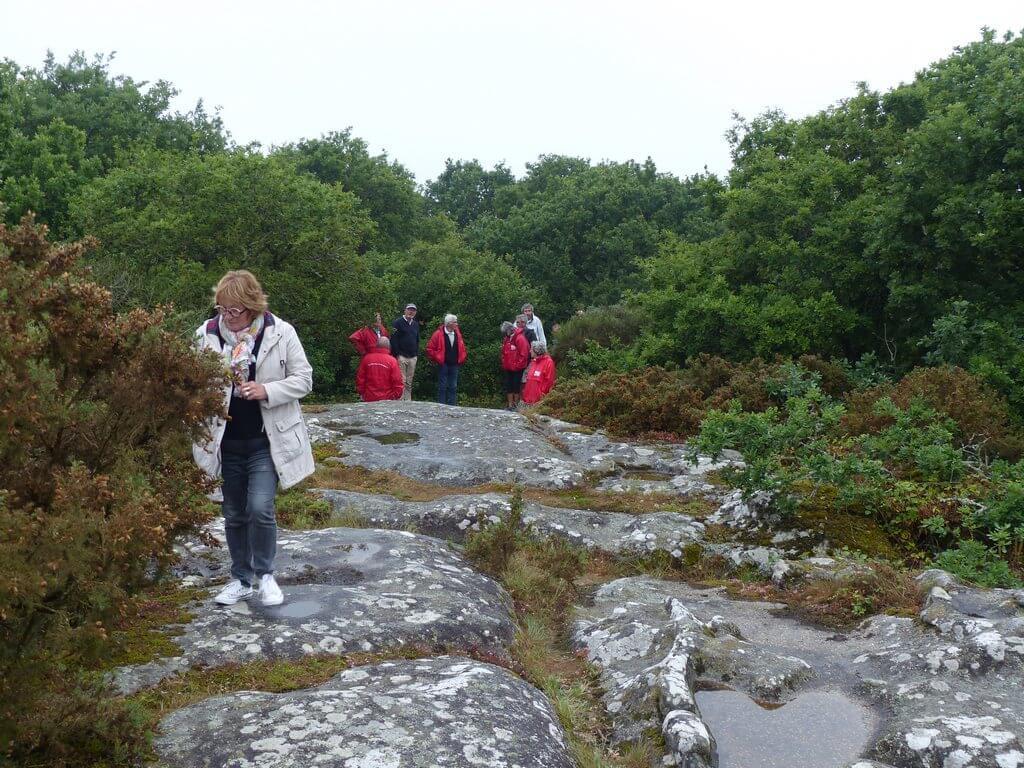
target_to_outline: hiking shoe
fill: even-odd
[[[264,574],[261,578],[258,593],[261,601],[264,606],[273,606],[280,605],[283,601],[283,594],[274,577],[273,574]]]
[[[232,580],[218,593],[214,599],[217,604],[228,606],[233,605],[241,600],[249,598],[253,593],[253,589],[249,586],[244,585],[238,580]]]

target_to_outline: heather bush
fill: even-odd
[[[203,522],[206,484],[184,449],[222,405],[220,366],[196,356],[184,342],[161,329],[162,311],[114,312],[109,291],[91,282],[79,263],[91,242],[57,246],[48,243],[45,230],[26,217],[17,228],[0,227],[0,460],[0,560],[5,566],[0,586],[0,755],[17,762],[56,765],[138,761],[144,741],[139,725],[121,705],[102,696],[104,688],[82,670],[110,651],[109,629],[116,623],[133,591],[145,582],[148,566],[169,560],[173,538]]]
[[[562,380],[542,402],[542,410],[563,419],[608,430],[612,434],[620,436],[642,436],[656,433],[679,437],[691,436],[697,429],[704,412],[702,392],[683,384],[678,373],[654,367],[623,373],[605,372],[589,378]]]

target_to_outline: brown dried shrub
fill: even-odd
[[[47,241],[45,229],[26,217],[17,228],[0,227],[0,446],[0,560],[5,566],[0,586],[0,758],[50,765],[74,765],[100,761],[130,761],[144,743],[143,734],[82,670],[109,651],[109,630],[118,623],[131,593],[145,582],[147,566],[171,558],[173,537],[198,526],[209,512],[204,496],[206,483],[187,454],[188,443],[202,433],[205,419],[222,409],[222,374],[212,361],[198,357],[184,341],[162,330],[162,311],[114,313],[109,292],[92,282],[79,263],[91,242],[55,246]]]

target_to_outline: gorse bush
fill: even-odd
[[[131,592],[144,583],[148,565],[169,559],[173,537],[200,524],[206,514],[204,481],[184,448],[202,432],[204,420],[222,408],[222,375],[214,361],[200,359],[181,340],[162,330],[163,312],[137,310],[120,315],[113,311],[109,292],[90,281],[79,264],[90,242],[55,247],[46,241],[46,230],[27,218],[14,230],[0,226],[0,457],[0,560],[5,566],[0,585],[0,755],[50,766],[135,757],[143,741],[128,713],[103,698],[100,688],[78,672],[109,652],[109,628],[117,621]]]
[[[684,385],[678,373],[658,368],[647,368],[623,374],[606,372],[589,378],[571,379],[560,383],[542,402],[543,410],[566,420],[607,429],[612,434],[624,436],[658,433],[680,436],[693,434],[698,427],[704,411],[701,394],[698,390]]]

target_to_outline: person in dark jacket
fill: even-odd
[[[388,333],[382,322],[380,312],[375,313],[375,321],[373,325],[368,325],[359,329],[349,336],[349,339],[361,357],[377,350],[379,338],[388,338]]]
[[[401,398],[404,390],[404,381],[397,361],[390,353],[390,342],[386,335],[378,339],[376,350],[363,356],[359,365],[356,376],[356,387],[363,401],[370,402],[385,400],[397,400]]]
[[[506,321],[501,324],[503,339],[501,354],[501,361],[504,374],[504,389],[507,400],[506,410],[515,410],[518,404],[522,385],[523,375],[529,361],[529,346],[523,332],[512,323]]]
[[[438,383],[437,398],[439,404],[457,405],[457,386],[459,370],[466,358],[466,350],[462,335],[458,325],[458,317],[453,314],[447,314],[442,325],[433,334],[428,342],[426,350],[429,359],[438,365]]]
[[[404,388],[401,400],[412,400],[412,388],[418,354],[420,338],[420,322],[416,319],[417,309],[416,304],[408,303],[405,308],[403,314],[392,323],[391,349],[398,362],[404,382]]]

